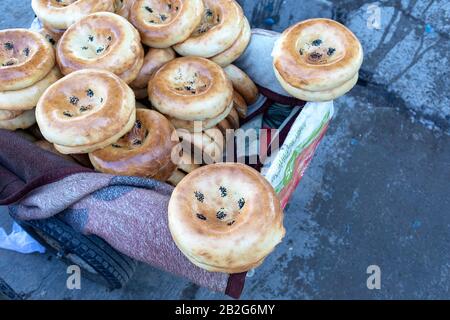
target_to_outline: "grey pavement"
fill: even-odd
[[[360,83],[348,94],[335,101],[337,114],[285,213],[286,238],[247,282],[243,298],[260,299],[450,299],[450,196],[450,123],[448,65],[449,1],[379,1],[381,16],[381,29],[367,29],[368,1],[241,1],[254,26],[280,30],[298,20],[318,16],[333,17],[345,23],[360,37],[366,56]],[[135,275],[125,288],[112,291],[83,278],[81,290],[68,291],[65,285],[67,276],[64,264],[51,255],[24,255],[0,249],[0,275],[17,291],[32,299],[220,299],[225,297],[148,266],[140,264]],[[8,7],[8,14],[0,18],[0,28],[27,26],[33,17],[28,2],[3,0],[0,5],[0,13]],[[381,290],[368,290],[366,269],[370,265],[378,265],[382,271]],[[0,226],[10,228],[11,220],[0,207]]]

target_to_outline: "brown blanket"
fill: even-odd
[[[178,249],[171,238],[167,223],[167,206],[172,189],[169,185],[154,180],[131,177],[117,177],[98,173],[43,150],[16,134],[0,129],[0,204],[9,204],[11,214],[17,219],[41,219],[56,215],[77,230],[85,234],[93,234],[102,238],[117,250],[131,257],[180,276],[184,277],[201,286],[225,293],[235,298],[239,297],[244,287],[245,273],[231,275],[207,272],[191,264]],[[278,83],[272,71],[271,50],[279,34],[255,29],[249,46],[244,55],[235,63],[256,80],[262,94],[268,98],[262,107],[249,115],[248,120],[262,113],[275,102],[286,105],[301,106],[305,103],[288,96]],[[280,134],[282,142],[290,127],[289,125]]]
[[[207,272],[195,266],[186,259],[173,242],[167,223],[167,207],[173,187],[155,180],[132,177],[119,177],[97,173],[39,148],[15,133],[0,129],[0,204],[9,204],[10,212],[14,218],[19,220],[42,219],[57,215],[75,229],[85,234],[93,234],[99,236],[120,252],[134,258],[171,273],[184,277],[197,284],[239,298],[244,284],[245,274],[233,275]]]

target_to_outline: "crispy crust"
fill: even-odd
[[[49,27],[47,27],[43,26],[45,27],[41,29],[40,28],[39,33],[44,36],[49,43],[56,49],[56,47],[58,42],[62,36],[64,34],[65,30],[61,30],[53,29]]]
[[[153,74],[166,63],[176,58],[176,54],[172,48],[160,49],[150,48],[145,56],[144,60],[143,65],[137,77],[130,85],[134,89],[147,89],[149,81]],[[148,95],[146,93],[145,97]]]
[[[227,135],[227,130],[233,130],[232,126],[228,120],[226,118],[216,125],[216,127],[217,129],[221,131],[222,134],[225,138]]]
[[[175,0],[171,1],[170,8],[164,1],[148,0],[136,0],[132,6],[129,18],[132,23],[139,31],[141,35],[143,43],[154,48],[167,48],[188,38],[200,22],[204,6],[202,0],[193,0],[187,1]]]
[[[205,130],[204,132],[191,133],[185,130],[177,130],[178,135],[182,140],[181,145],[183,149],[183,152],[189,155],[198,162],[210,164],[213,163],[221,162],[223,158],[224,138],[220,130],[214,128]],[[201,158],[197,157],[201,155]]]
[[[192,172],[179,183],[172,194],[168,207],[169,226],[172,236],[179,249],[196,265],[206,270],[230,273],[244,272],[261,264],[264,259],[284,237],[283,214],[280,204],[275,192],[268,182],[255,170],[245,165],[236,163],[221,163],[202,167]]]
[[[18,111],[4,110],[0,109],[0,121],[9,120],[10,120],[17,117],[17,116],[21,115],[24,111]]]
[[[143,104],[137,101],[136,102],[136,109],[150,109],[150,108]]]
[[[244,119],[246,118],[248,110],[247,104],[241,94],[239,94],[235,89],[234,91],[233,99],[234,105],[234,107],[238,113],[239,117],[239,118]]]
[[[22,113],[18,115],[18,116],[8,120],[4,120],[0,121],[0,129],[4,129],[13,131],[19,129],[26,129],[30,127],[36,123],[35,114],[35,110],[33,109],[34,110],[29,110]]]
[[[209,60],[197,57],[181,57],[173,60],[167,63],[155,73],[150,81],[148,89],[149,98],[153,106],[162,113],[174,118],[185,120],[202,120],[214,118],[223,112],[230,104],[233,98],[233,91],[231,83],[227,78],[225,73],[221,67]]]
[[[123,136],[133,128],[136,118],[136,114],[137,113],[133,112],[130,117],[128,121],[125,125],[119,132],[103,141],[94,144],[78,146],[66,146],[62,145],[54,144],[55,149],[59,152],[63,154],[83,154],[90,153],[95,151],[106,147],[116,142]]]
[[[347,82],[358,72],[363,60],[363,50],[359,41],[351,31],[336,21],[321,18],[302,21],[286,30],[277,42],[273,51],[273,58],[274,67],[280,75],[283,80],[291,86],[302,90],[315,91],[331,90],[342,85]]]
[[[233,129],[239,129],[240,127],[239,117],[238,113],[235,108],[232,108],[231,112],[230,113],[227,118],[226,118],[228,122],[229,122]]]
[[[225,139],[220,130],[216,128],[212,128],[204,131],[203,136],[209,141],[213,142],[208,145],[204,145],[203,149],[204,153],[212,159],[205,164],[209,164],[216,163],[223,161],[224,150],[225,144]]]
[[[178,169],[185,173],[190,173],[200,167],[200,164],[195,164],[192,155],[189,154],[185,152],[183,152],[183,153],[179,159],[180,160],[176,162]]]
[[[232,46],[238,38],[243,28],[244,22],[244,16],[243,11],[239,4],[233,0],[204,0],[205,6],[205,10],[202,22],[199,27],[200,29],[205,25],[209,25],[213,22],[209,29],[205,32],[195,32],[185,41],[174,46],[174,48],[181,56],[197,56],[209,58],[219,54]],[[217,18],[219,21],[217,24]]]
[[[197,121],[198,123],[195,121],[184,120],[168,117],[171,122],[175,128],[180,129],[185,129],[191,132],[200,132],[212,128],[216,125],[223,120],[228,117],[233,108],[233,102],[220,114],[214,118],[208,119],[201,121]]]
[[[113,145],[107,147],[89,154],[89,157],[96,170],[106,173],[120,175],[140,176],[165,181],[171,176],[176,166],[171,160],[171,153],[177,142],[171,140],[171,135],[175,129],[167,119],[161,114],[153,110],[141,109],[137,110],[136,124],[132,130]]]
[[[61,73],[57,67],[54,67],[43,79],[37,82],[31,86],[26,88],[13,91],[6,91],[0,92],[0,109],[7,110],[27,110],[35,108],[37,104],[39,99],[48,87],[54,83],[62,77]]]
[[[135,97],[131,89],[117,76],[107,71],[90,69],[75,72],[58,81],[48,88],[39,100],[36,111],[37,122],[43,135],[49,142],[68,147],[83,147],[98,144],[118,134],[129,121],[131,116],[135,114]]]
[[[248,105],[255,103],[259,95],[259,91],[255,84],[246,73],[234,65],[230,65],[226,67],[225,66],[224,70],[228,77],[231,81],[235,90],[243,97]]]
[[[17,90],[25,88],[30,86],[42,79],[48,74],[55,64],[55,58],[54,49],[40,33],[24,29],[9,29],[0,31],[0,91]]]
[[[247,18],[244,17],[244,22],[242,31],[237,40],[233,44],[232,46],[223,52],[211,58],[210,59],[220,65],[220,66],[225,67],[229,65],[239,58],[243,54],[247,47],[250,41],[251,37],[251,28]]]
[[[134,65],[128,70],[123,73],[118,75],[125,83],[129,84],[134,81],[137,77],[143,65],[144,61],[144,51],[142,47],[139,50],[138,55],[136,58]]]
[[[138,32],[127,20],[120,16],[109,12],[101,12],[86,16],[71,26],[67,30],[59,41],[57,47],[57,61],[62,73],[66,75],[78,70],[91,68],[108,70],[120,76],[136,65],[136,60],[140,58],[143,54],[143,49]]]
[[[104,11],[114,12],[114,0],[79,0],[67,5],[59,4],[53,0],[32,0],[31,4],[35,13],[44,24],[55,29],[66,29],[81,18],[92,13]]]
[[[343,95],[352,89],[356,84],[358,80],[358,73],[355,74],[351,79],[339,86],[332,89],[320,91],[311,91],[299,89],[292,86],[287,83],[281,76],[275,68],[274,70],[275,74],[281,85],[288,93],[295,97],[304,101],[328,101],[333,100]]]

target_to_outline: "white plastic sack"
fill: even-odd
[[[7,235],[4,229],[0,227],[0,248],[26,254],[37,252],[41,253],[45,253],[45,248],[35,240],[24,230],[14,221],[11,234]]]

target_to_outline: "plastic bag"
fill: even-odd
[[[26,254],[37,252],[41,253],[45,253],[45,248],[39,243],[35,240],[24,230],[14,221],[11,234],[7,235],[4,229],[0,227],[0,248]]]

